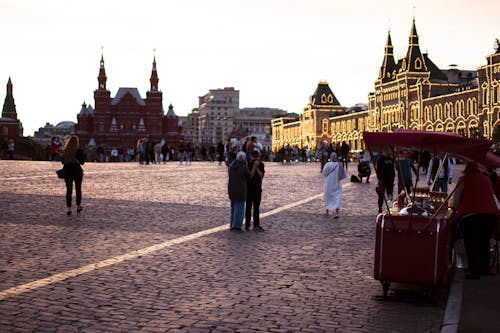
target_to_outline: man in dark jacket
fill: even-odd
[[[253,230],[258,231],[265,231],[260,225],[260,214],[259,209],[261,200],[262,186],[262,179],[264,176],[265,171],[263,162],[259,161],[260,152],[257,147],[250,153],[250,160],[247,164],[251,174],[253,171],[253,176],[249,180],[247,184],[247,197],[246,201],[245,224],[245,228],[247,232],[250,227],[250,222],[252,215],[252,205],[253,207]]]
[[[343,166],[347,171],[348,167],[349,155],[350,148],[348,144],[344,141],[343,140],[342,145],[340,148],[342,159]]]
[[[376,171],[377,172],[378,184],[377,188],[378,200],[379,213],[383,212],[382,211],[382,207],[384,200],[384,194],[387,193],[387,199],[392,201],[393,197],[393,192],[395,173],[395,164],[393,159],[389,153],[382,152],[380,157],[377,162]]]

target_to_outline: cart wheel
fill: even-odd
[[[388,296],[389,286],[390,288],[390,282],[388,281],[381,281],[381,282],[383,289],[383,296],[386,297]]]

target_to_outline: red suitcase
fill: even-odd
[[[429,218],[417,216],[402,216],[379,214],[377,218],[374,271],[374,277],[382,283],[386,297],[390,282],[397,282],[432,286],[448,282],[448,273],[452,266],[452,238],[452,226],[450,221],[443,218],[433,220]]]

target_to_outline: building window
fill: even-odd
[[[417,69],[421,69],[422,67],[422,63],[420,59],[418,57],[415,61],[415,68]]]

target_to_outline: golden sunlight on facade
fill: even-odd
[[[363,147],[362,132],[366,130],[388,132],[398,129],[407,129],[454,132],[469,137],[492,139],[495,127],[500,127],[500,44],[498,40],[495,53],[487,56],[487,63],[476,70],[460,70],[453,67],[442,71],[430,60],[427,54],[421,53],[415,21],[413,20],[406,57],[395,62],[391,37],[389,32],[379,76],[375,82],[375,92],[368,94],[368,110],[362,111],[346,112],[337,100],[326,82],[320,82],[317,89],[303,113],[297,117],[286,116],[272,120],[273,151],[288,145],[315,149],[321,141],[336,143],[346,141],[351,147],[351,151],[360,151]]]

